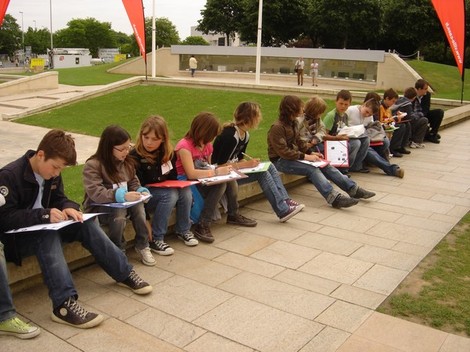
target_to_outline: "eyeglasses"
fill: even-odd
[[[122,153],[125,152],[129,152],[132,148],[132,146],[130,145],[127,147],[122,148],[114,147],[112,148],[116,150],[117,150],[117,151]]]

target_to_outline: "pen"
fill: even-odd
[[[253,160],[253,158],[247,154],[243,152],[242,151],[242,155],[243,155],[249,160]]]

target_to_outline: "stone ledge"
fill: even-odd
[[[39,265],[35,256],[31,256],[23,259],[22,266],[17,266],[12,263],[7,263],[9,282],[14,292],[27,288],[42,280]],[[88,251],[81,246],[77,241],[73,243],[65,244],[63,248],[65,257],[71,270],[80,268],[94,262],[93,258]],[[257,182],[252,182],[239,187],[239,201],[241,205],[248,204],[249,202],[263,197],[262,191]],[[306,181],[305,177],[301,176],[289,175],[281,174],[281,178],[286,187],[288,188]],[[133,232],[132,224],[129,222],[126,228],[125,237],[128,241],[128,245],[132,244]],[[170,219],[170,226],[174,226],[175,221],[174,211]]]

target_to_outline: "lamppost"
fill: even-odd
[[[36,32],[37,29],[36,24],[36,20],[33,20],[34,25],[34,29]]]
[[[24,18],[23,14],[24,15],[23,11],[19,11],[20,15],[21,13],[22,23],[21,29],[22,33],[22,44],[23,54],[24,52]]]

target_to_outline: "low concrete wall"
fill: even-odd
[[[6,96],[19,94],[23,94],[40,90],[55,89],[59,88],[58,77],[58,72],[50,71],[52,72],[48,72],[26,77],[18,78],[18,76],[6,75],[0,74],[0,79],[5,78],[10,81],[0,84],[0,96]],[[13,78],[11,77],[17,78],[13,80],[9,80]]]

